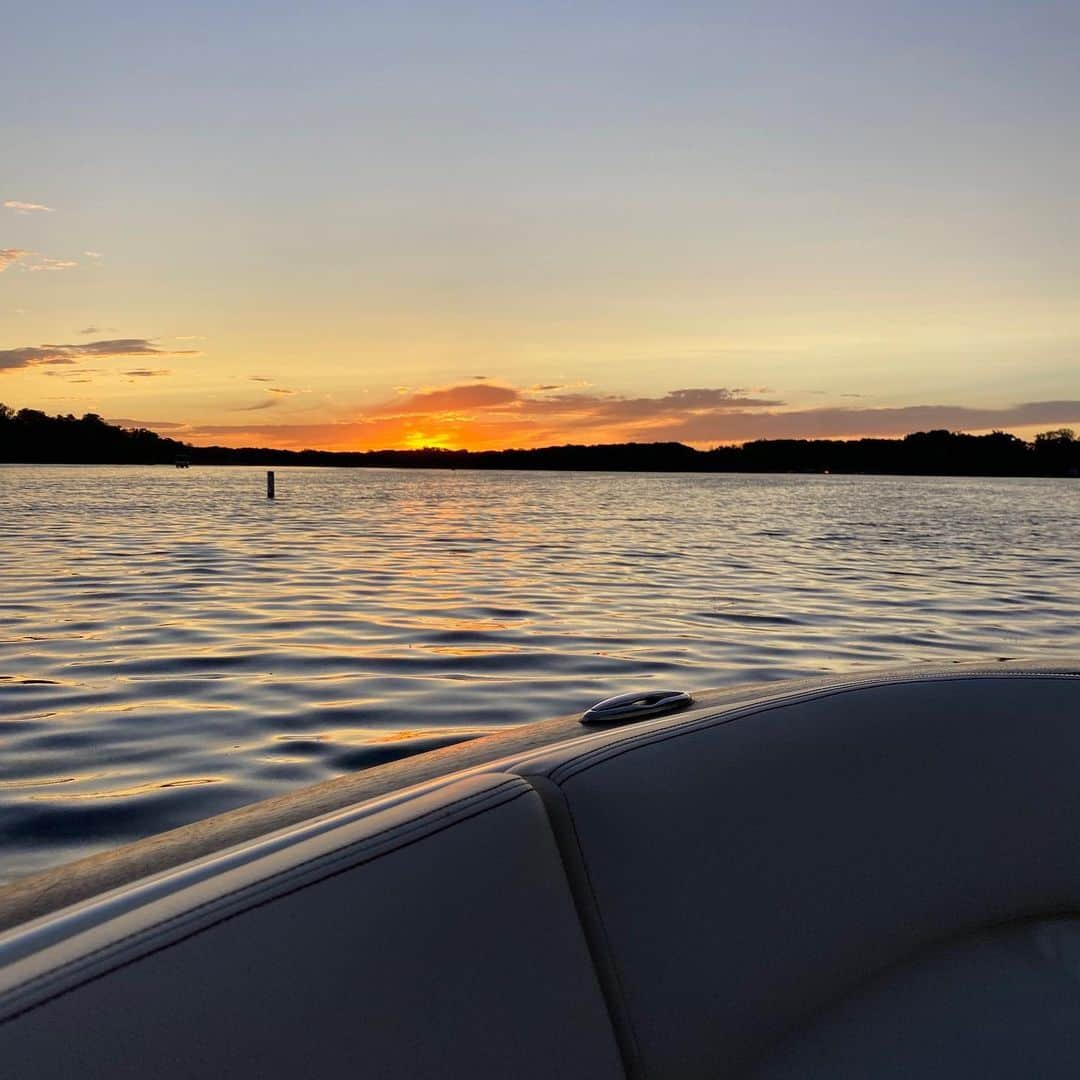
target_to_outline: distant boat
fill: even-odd
[[[178,469],[185,469],[190,468],[191,462],[190,457],[186,455],[177,455],[175,459],[175,467]]]
[[[330,780],[0,888],[0,922],[17,925],[0,938],[0,1060],[8,1077],[261,1077],[341,1076],[614,1080],[754,1076],[761,1080],[884,1077],[1074,1077],[1080,1073],[1078,962],[1080,955],[1080,664],[1007,663],[912,668],[703,692],[648,690],[605,701],[584,715],[542,722]]]

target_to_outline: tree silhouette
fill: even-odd
[[[755,440],[739,446],[719,446],[703,452],[676,442],[554,446],[529,450],[477,451],[429,449],[349,452],[255,448],[196,447],[143,428],[123,428],[106,422],[97,414],[49,416],[33,408],[16,411],[0,403],[0,463],[171,464],[180,456],[193,464],[369,466],[393,467],[692,472],[750,472],[863,473],[906,475],[1031,476],[1080,476],[1080,443],[1072,429],[1062,428],[1038,434],[1031,444],[1002,430],[978,436],[941,430],[912,433],[901,439],[817,440]]]

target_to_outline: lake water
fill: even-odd
[[[0,474],[0,878],[7,879],[319,780],[520,723],[581,709],[609,694],[651,685],[691,689],[901,663],[1016,657],[1076,660],[1080,654],[1080,482],[1061,480],[278,469],[276,502],[266,500],[264,470],[6,466]]]

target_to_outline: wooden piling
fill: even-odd
[[[267,483],[267,499],[275,499],[275,476],[274,471],[268,470],[266,475]]]

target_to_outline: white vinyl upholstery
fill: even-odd
[[[885,969],[933,943],[1009,921],[1080,910],[1080,678],[987,676],[899,682],[773,701],[714,718],[654,725],[648,734],[615,733],[604,743],[559,749],[520,767],[550,784],[549,809],[581,853],[580,887],[596,910],[596,927],[623,1000],[641,1075],[658,1078],[711,1078],[741,1075],[756,1068],[782,1040]],[[927,1048],[913,1076],[957,1075],[934,1070],[933,1048]],[[1070,1064],[1080,1074],[1080,1054]]]
[[[996,927],[930,947],[876,977],[777,1046],[757,1074],[758,1080],[803,1080],[820,1076],[836,1080],[909,1080],[913,1077],[1037,1077],[1041,1080],[1076,1080],[1080,1058],[1080,919],[1050,919]]]
[[[610,1025],[540,800],[524,781],[499,775],[468,780],[159,899],[22,961],[4,974],[7,991],[0,999],[0,1073],[13,1078],[346,1077],[556,1077],[583,1073],[603,1080],[623,1075]]]

